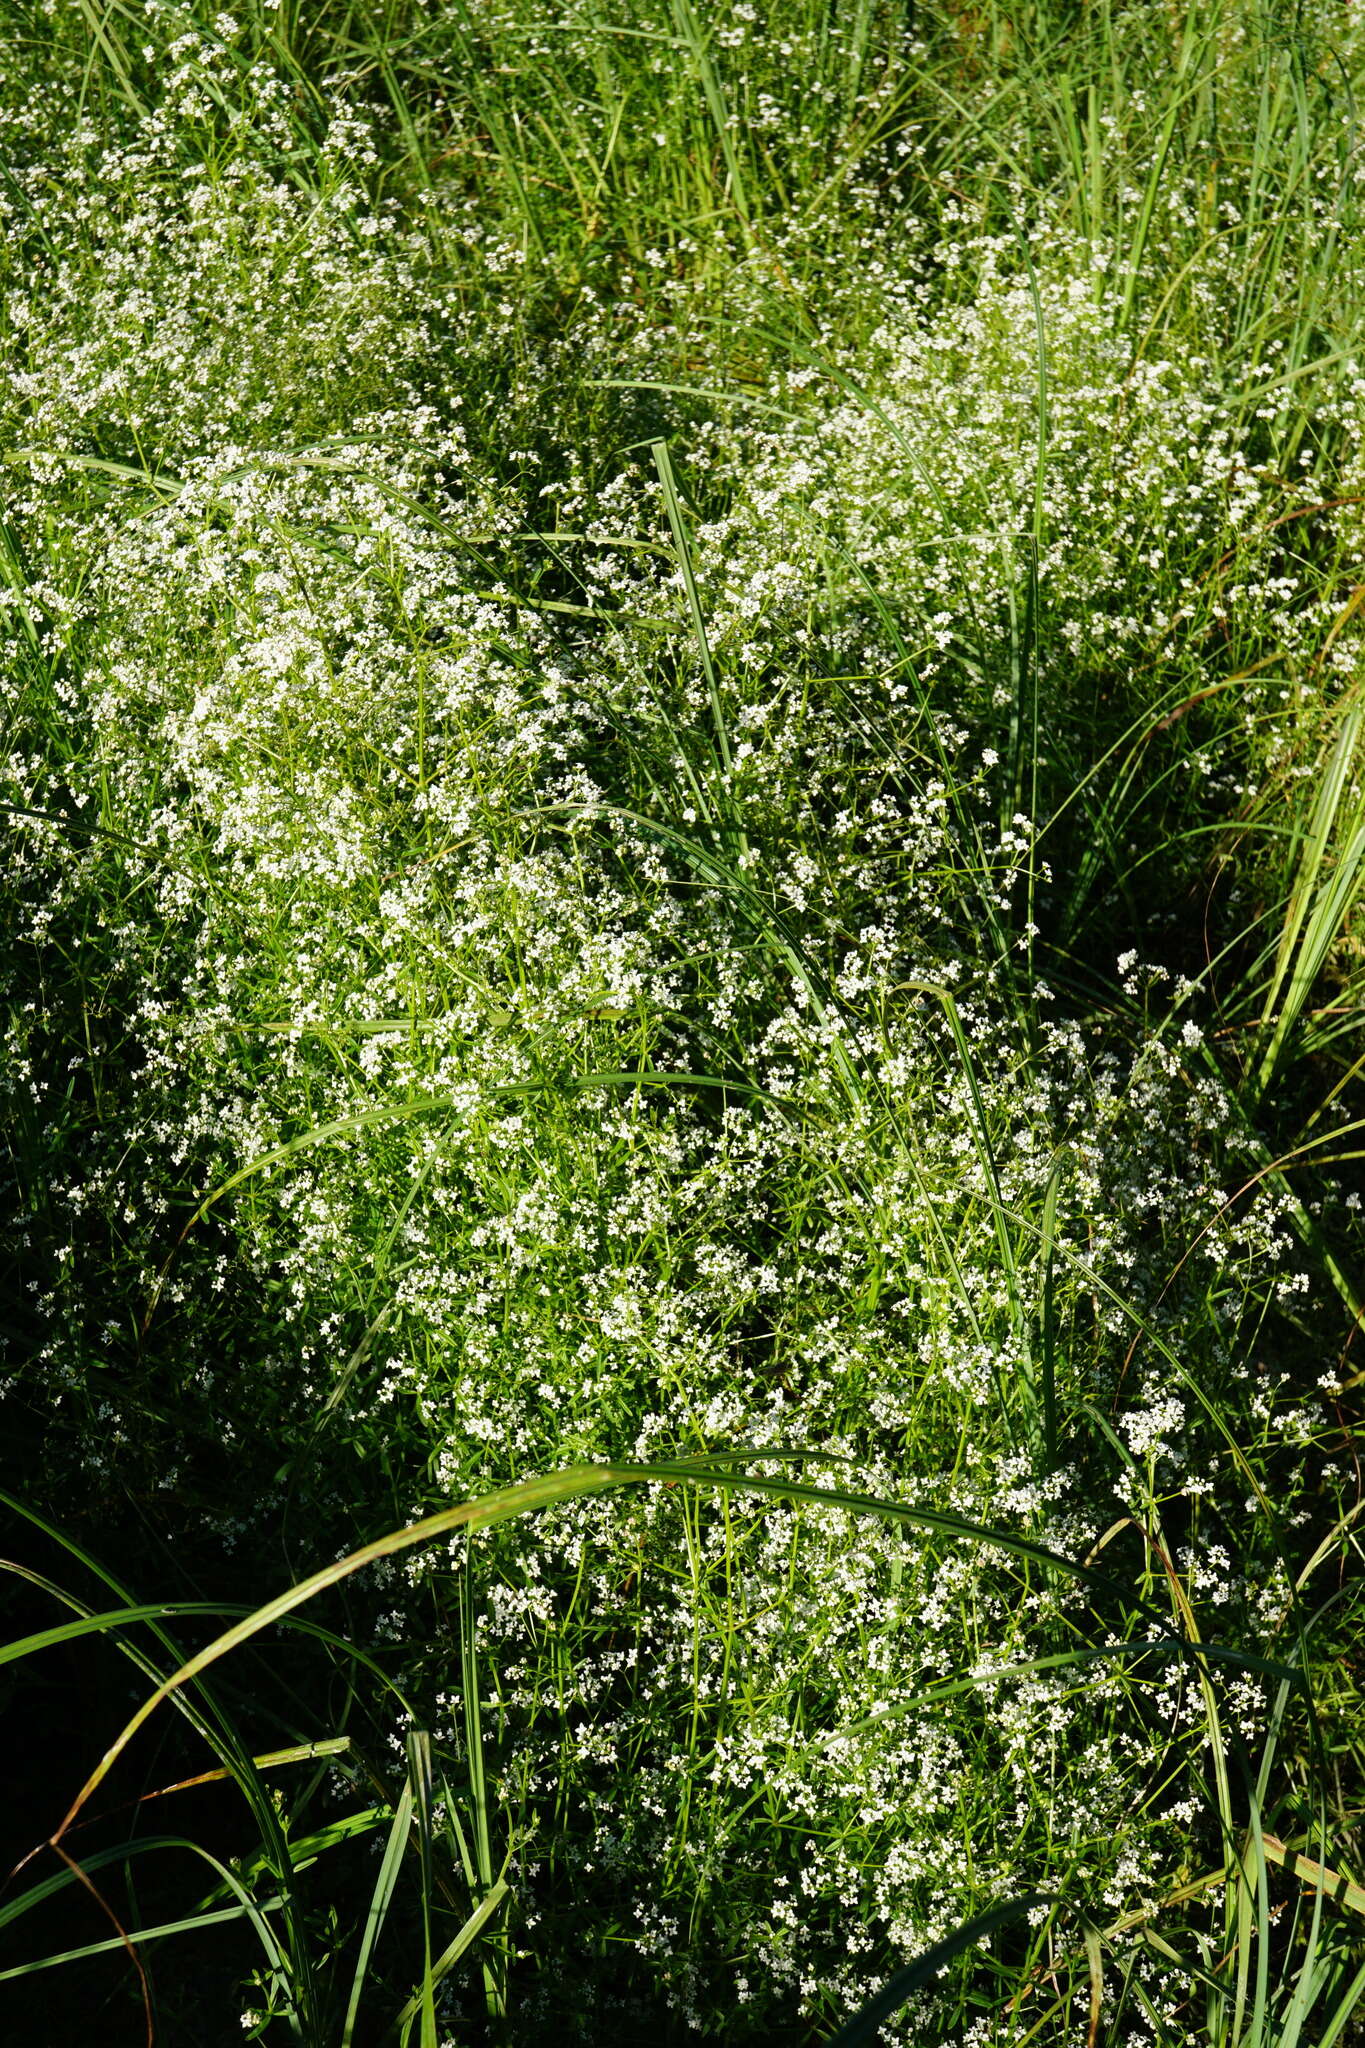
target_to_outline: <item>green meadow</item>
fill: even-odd
[[[14,2042],[294,2048],[745,2048],[1358,2048],[1365,2039],[1365,1689],[1360,1418],[1365,1365],[1365,12],[1343,0],[0,0],[0,1726],[0,2030]]]

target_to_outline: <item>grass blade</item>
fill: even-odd
[[[1324,883],[1321,878],[1343,801],[1347,793],[1361,733],[1362,713],[1355,709],[1347,715],[1323,773],[1298,862],[1274,968],[1261,1019],[1262,1029],[1271,1031],[1256,1077],[1256,1094],[1265,1095],[1287,1039],[1302,1012],[1312,988],[1343,923],[1359,893],[1365,854],[1365,829],[1356,813],[1348,829],[1351,835],[1334,871]],[[1286,978],[1289,986],[1280,1001]]]
[[[340,2048],[352,2048],[361,2001],[373,1951],[391,1904],[413,1819],[413,1787],[410,1775],[405,1781],[394,1811],[392,1825],[368,1909],[349,2000],[342,2030]]]
[[[1041,1894],[1031,1893],[993,1908],[973,1918],[893,1976],[882,1991],[833,2037],[829,2048],[867,2048],[878,2040],[881,2023],[896,2014],[916,1990],[928,1984],[957,1956],[976,1946],[991,1934],[1046,1902]]]
[[[418,1987],[396,2017],[393,2025],[395,2033],[409,2025],[418,2012],[429,1987],[434,1989],[495,1917],[510,1892],[506,1879],[500,1877],[486,1896],[471,1914],[450,1944],[427,1969],[422,1986]]]

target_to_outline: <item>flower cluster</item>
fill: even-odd
[[[237,61],[227,20],[173,25],[158,107],[117,138],[71,117],[21,150],[3,220],[45,253],[6,285],[4,604],[19,652],[0,791],[12,828],[5,896],[14,941],[0,1086],[23,1140],[13,1196],[28,1345],[4,1384],[71,1410],[68,1467],[103,1485],[141,1456],[171,1489],[191,1451],[162,1429],[163,1373],[215,1441],[325,1474],[319,1557],[337,1535],[336,1500],[396,1488],[405,1513],[578,1463],[711,1458],[705,1483],[638,1486],[577,1501],[379,1579],[371,1632],[458,1761],[468,1725],[450,1667],[461,1573],[473,1570],[482,1681],[515,1877],[525,2025],[589,2039],[664,2006],[694,2035],[795,2014],[822,2028],[876,1992],[888,1967],[1063,1865],[1090,1918],[1142,1913],[1187,1857],[1223,1854],[1200,1776],[1206,1743],[1269,1741],[1264,1664],[1291,1605],[1282,1535],[1248,1471],[1336,1503],[1318,1375],[1270,1378],[1261,1334],[1323,1312],[1308,1216],[1236,1092],[1216,964],[1189,943],[1187,886],[1240,808],[1296,775],[1360,660],[1339,562],[1358,538],[1365,374],[1338,364],[1292,473],[1255,377],[1229,393],[1213,346],[1134,345],[1122,251],[1059,217],[1010,236],[971,218],[933,250],[882,242],[893,309],[846,360],[773,372],[763,410],[723,406],[677,465],[556,444],[554,380],[572,354],[604,388],[695,346],[696,274],[661,283],[636,324],[584,284],[567,343],[531,345],[511,303],[529,258],[442,186],[431,219],[375,196],[373,130],[335,89],[308,181],[289,176],[301,117],[277,68]],[[773,100],[754,8],[736,5],[714,42],[745,74],[744,136],[820,162],[858,55],[841,47],[795,111]],[[586,88],[594,40],[487,11],[480,31]],[[203,1510],[218,1547],[263,1545],[284,1510],[273,1490]],[[940,1986],[885,2026],[887,2040],[928,2040],[958,1994]],[[1191,288],[1209,326],[1236,286],[1216,239]],[[1149,2014],[1177,2009],[1179,1973],[1154,1952],[1135,1966]],[[604,1988],[565,2008],[586,1945]],[[630,260],[688,272],[680,241]]]

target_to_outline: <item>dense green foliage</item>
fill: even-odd
[[[0,1960],[17,2038],[326,2044],[685,2040],[1333,2048],[1365,1997],[1356,1350],[1362,1295],[1365,379],[1361,27],[1346,0],[939,0],[939,5],[275,0],[8,0],[0,118],[0,609],[5,614],[0,1471],[6,1493],[4,1691],[16,1778]]]

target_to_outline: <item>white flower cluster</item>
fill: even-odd
[[[1285,1590],[1228,1539],[1231,1498],[1189,1371],[1232,1382],[1238,1328],[1299,1299],[1295,1212],[1270,1179],[1234,1200],[1257,1156],[1210,1061],[1198,982],[1119,959],[1130,1015],[1108,1032],[1071,1002],[1029,1034],[1018,997],[1044,892],[1065,901],[1017,734],[1032,683],[1050,706],[1044,796],[1101,680],[1129,718],[1150,703],[1154,664],[1177,700],[1212,642],[1241,687],[1236,762],[1186,766],[1205,795],[1293,750],[1288,691],[1335,692],[1360,654],[1338,603],[1273,538],[1286,490],[1200,356],[1135,355],[1111,316],[1113,255],[1060,230],[944,246],[828,403],[792,374],[780,433],[718,425],[709,454],[727,506],[688,535],[709,641],[701,647],[657,480],[636,463],[590,490],[569,454],[496,466],[465,426],[500,335],[464,313],[421,236],[363,197],[365,129],[336,114],[323,190],[304,192],[266,168],[288,139],[288,102],[263,68],[251,127],[225,170],[167,179],[167,126],[118,153],[83,137],[56,198],[35,169],[27,187],[55,254],[8,316],[25,345],[3,378],[7,515],[32,550],[33,576],[6,597],[51,694],[6,740],[16,949],[89,948],[116,1000],[125,1085],[41,1195],[60,1256],[29,1302],[54,1402],[98,1386],[80,1305],[110,1233],[139,1271],[143,1328],[184,1330],[178,1366],[228,1441],[246,1410],[290,1449],[345,1441],[335,1471],[395,1469],[415,1508],[574,1463],[745,1450],[750,1477],[839,1487],[992,1528],[998,1541],[912,1529],[791,1497],[658,1487],[562,1506],[475,1551],[525,1931],[551,2012],[564,1887],[633,1903],[621,1927],[688,2025],[763,1993],[822,2021],[875,1991],[886,1959],[933,1943],[1064,1845],[1085,1894],[1115,1916],[1156,1893],[1193,1821],[1163,1773],[1198,1765],[1208,1701],[1151,1616],[1158,1510],[1182,1500],[1181,1597],[1254,1642],[1281,1624]],[[7,1101],[43,1134],[69,1114],[68,1052],[42,990],[13,1005],[2,1068]],[[216,45],[188,39],[158,122],[209,122]],[[1307,1452],[1324,1420],[1272,1390],[1245,1399],[1265,1443]],[[404,1658],[448,1745],[463,1739],[444,1654],[415,1641]],[[453,1569],[435,1555],[384,1584],[375,1637],[403,1643],[412,1598]],[[258,1348],[224,1360],[195,1322],[206,1292],[235,1302]],[[1261,1686],[1219,1673],[1225,1715],[1250,1743],[1265,1723]],[[92,1403],[82,1457],[109,1472],[123,1424]],[[1354,463],[1365,384],[1345,371],[1331,404]],[[1095,1559],[1108,1587],[1143,1585],[1148,1634],[1123,1634]],[[580,345],[612,364],[614,314],[588,311]],[[909,2043],[935,2024],[928,1996],[883,2031]],[[224,1545],[279,1512],[271,1498],[221,1521]],[[737,6],[720,44],[741,48],[757,16]],[[1065,1664],[1082,1633],[1101,1659]]]

